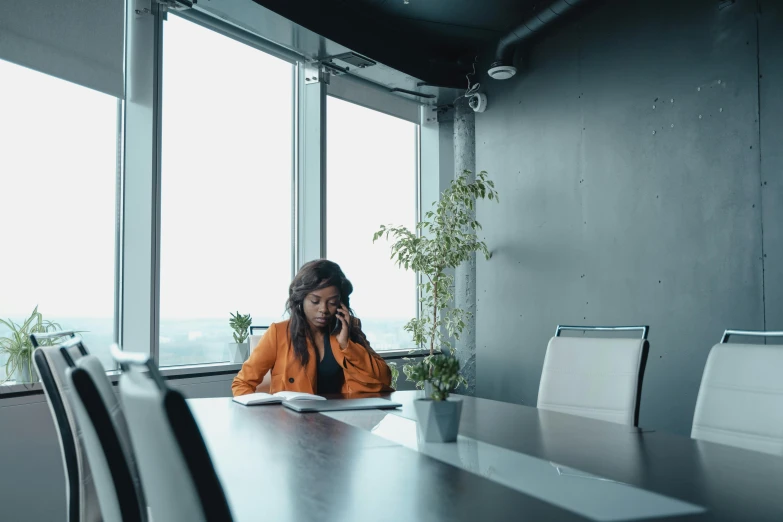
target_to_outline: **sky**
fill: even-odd
[[[161,242],[161,321],[223,317],[236,310],[259,317],[281,318],[291,276],[291,202],[293,83],[293,65],[172,15],[164,25]],[[113,318],[117,161],[117,100],[113,97],[0,60],[0,219],[5,235],[0,248],[0,317],[22,319],[37,305],[47,318]],[[359,317],[405,319],[415,316],[415,277],[391,265],[387,242],[372,243],[372,234],[382,224],[415,224],[416,125],[330,97],[327,106],[328,127],[327,256],[340,264],[356,288],[351,302]]]
[[[293,65],[172,15],[164,26],[161,230],[161,319],[225,317],[232,311],[277,317],[282,316],[291,276],[291,210]]]
[[[383,225],[403,225],[413,230],[416,217],[416,124],[330,97],[327,102],[327,257],[339,264],[355,287],[351,303],[358,316],[372,318],[410,318],[416,315],[415,275],[395,266],[390,259],[390,244],[384,239],[372,243],[373,234]]]
[[[112,317],[114,304],[115,215],[117,148],[117,102],[116,98],[0,60],[0,224],[3,230],[0,252],[0,318],[29,316],[35,306],[47,316]]]

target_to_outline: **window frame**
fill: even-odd
[[[406,104],[411,103],[406,100],[398,99],[405,103],[400,104],[396,97],[385,92],[380,92],[374,88],[370,88],[357,82],[343,83],[335,95],[333,87],[334,77],[327,88],[327,96],[396,118],[409,122],[414,124],[413,146],[415,155],[414,160],[414,224],[422,220],[422,185],[421,181],[422,161],[421,153],[422,147],[421,141],[422,137],[420,114],[417,106],[417,118],[412,118],[411,113]],[[420,346],[412,346],[407,348],[375,351],[384,358],[398,358],[409,355],[416,355],[429,352]],[[419,304],[420,294],[419,290],[420,276],[416,274],[416,284],[413,289],[414,298],[416,303],[416,319],[420,319],[421,311]],[[324,193],[324,216],[323,220],[324,236],[324,253],[328,255],[326,250],[327,234],[326,230],[327,224],[326,215],[327,209],[326,196]],[[328,191],[328,172],[324,172],[324,184]]]
[[[40,75],[78,88],[114,98],[115,102],[115,151],[114,192],[114,236],[113,240],[114,264],[112,271],[114,275],[112,283],[113,293],[111,302],[113,307],[111,320],[112,340],[116,342],[118,335],[118,324],[120,315],[119,304],[119,256],[122,214],[122,189],[124,172],[123,167],[123,155],[124,137],[123,133],[124,99],[107,90],[102,90],[85,82],[77,82],[70,78],[38,68],[32,68],[25,64],[8,59],[0,58],[2,61],[36,75]],[[14,389],[26,390],[34,388],[37,383],[18,383],[5,374],[5,358],[2,363],[3,368],[0,376],[9,380],[0,381],[0,396]],[[63,322],[55,317],[48,316],[48,319],[58,322]],[[112,367],[109,371],[116,369]]]
[[[385,88],[358,77],[332,76],[310,58],[265,38],[263,28],[257,30],[231,20],[241,10],[257,9],[256,5],[240,6],[219,0],[206,5],[169,13],[163,4],[151,2],[149,11],[136,11],[134,2],[126,2],[125,21],[124,98],[118,99],[118,150],[115,235],[115,282],[114,339],[123,349],[151,355],[157,364],[159,360],[161,193],[161,103],[163,50],[162,39],[163,25],[168,15],[178,16],[293,64],[292,88],[294,95],[293,111],[292,184],[292,278],[302,263],[325,255],[326,237],[326,99],[328,95],[415,123],[416,171],[416,223],[428,208],[423,202],[437,200],[444,184],[439,159],[438,121],[433,108],[391,93]],[[216,362],[161,368],[164,376],[221,374],[239,367],[232,363]],[[10,384],[0,387],[0,396],[41,391],[40,384]],[[381,351],[383,358],[393,359],[428,353],[419,346],[403,350]]]
[[[242,45],[250,53],[259,53],[280,60],[281,63],[268,65],[272,67],[290,65],[290,72],[275,74],[274,80],[292,98],[285,102],[286,107],[290,102],[290,112],[277,121],[283,122],[288,118],[287,123],[291,125],[291,135],[290,142],[281,146],[290,147],[290,187],[286,187],[292,196],[290,209],[291,227],[291,251],[295,252],[294,247],[296,243],[295,230],[296,203],[293,197],[296,174],[295,154],[297,138],[296,134],[297,106],[295,95],[295,89],[297,63],[292,57],[279,52],[268,52],[268,46],[261,40],[230,25],[191,9],[187,10],[163,13],[163,30],[160,43],[161,64],[165,60],[171,63],[172,57],[166,54],[166,24],[175,19],[181,24],[186,24],[205,36],[208,31]],[[217,353],[203,356],[203,362],[196,362],[199,358],[193,356],[194,362],[184,362],[180,363],[171,361],[173,352],[167,350],[167,346],[160,342],[161,336],[169,336],[173,327],[171,318],[162,316],[162,312],[167,311],[169,315],[175,310],[170,306],[161,307],[158,299],[156,322],[158,331],[153,356],[159,368],[164,369],[188,368],[194,366],[222,365],[231,362],[224,357],[219,359]],[[162,221],[166,209],[170,208],[171,198],[168,205],[162,193],[158,198],[156,211],[158,215],[159,250],[162,256],[171,255],[171,241],[166,242],[163,238],[165,225]],[[171,296],[171,290],[167,290],[161,270],[160,258],[158,259],[156,280],[158,297],[162,293]],[[157,127],[156,132],[162,139],[164,135],[164,125],[165,99],[161,96],[159,109],[161,114],[156,123]],[[166,86],[165,73],[162,69],[157,81],[161,93]],[[163,178],[166,174],[161,163],[158,172],[159,186],[163,186]],[[288,266],[290,279],[294,276],[295,258]],[[256,65],[251,66],[257,71],[267,72],[266,65]],[[259,164],[253,164],[254,172],[258,173]],[[163,144],[161,156],[167,153]],[[213,102],[220,102],[220,95]],[[231,341],[230,334],[225,342]],[[248,70],[246,63],[242,70]],[[185,316],[182,321],[191,320]],[[193,346],[198,349],[198,341]],[[169,93],[169,101],[173,95]],[[192,50],[187,54],[193,54]]]
[[[124,209],[119,261],[118,265],[121,311],[117,318],[120,327],[116,342],[126,350],[149,353],[157,365],[160,361],[160,278],[161,188],[162,87],[163,35],[165,21],[169,15],[177,16],[294,65],[294,71],[298,69],[297,54],[276,47],[259,37],[200,11],[192,10],[168,13],[162,4],[153,3],[151,13],[136,13],[129,5],[126,14],[126,59],[125,150],[124,163],[126,171],[123,199]],[[296,96],[291,116],[295,133],[298,127],[298,110],[301,104]],[[296,192],[298,160],[292,162],[292,192]],[[292,207],[292,227],[296,223],[298,215],[298,202],[294,200]],[[196,366],[205,367],[222,367],[226,362],[217,361]],[[129,237],[128,229],[145,230],[146,234]],[[296,155],[299,138],[295,134],[291,153]],[[142,155],[141,166],[128,164]],[[127,188],[129,184],[136,186],[129,197]],[[296,93],[295,76],[292,80],[292,90]],[[292,249],[298,241],[295,234]],[[128,281],[142,282],[135,286]],[[291,277],[295,267],[292,262]]]

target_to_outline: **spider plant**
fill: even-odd
[[[29,334],[51,332],[61,329],[60,324],[44,319],[36,306],[29,318],[18,324],[10,319],[6,320],[0,319],[0,323],[11,331],[6,337],[0,337],[0,354],[7,354],[8,358],[5,364],[6,377],[1,383],[7,382],[16,373],[19,380],[25,382],[33,382],[34,372],[32,357],[34,348]],[[52,345],[52,340],[43,340],[40,345]]]

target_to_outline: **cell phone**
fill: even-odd
[[[332,330],[332,335],[336,335],[340,332],[342,327],[342,323],[338,317],[335,317],[334,320],[336,324]],[[336,315],[338,315],[342,316],[343,314],[342,310],[337,309]]]

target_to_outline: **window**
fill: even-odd
[[[339,264],[354,286],[351,305],[359,318],[373,348],[377,350],[407,349],[413,347],[412,338],[402,327],[417,314],[415,274],[397,267],[390,259],[390,245],[384,239],[372,244],[373,234],[381,224],[404,225],[412,229],[415,224],[417,207],[417,125],[385,114],[328,96],[327,104],[327,257]]]
[[[292,237],[293,65],[179,17],[170,16],[164,26],[163,51],[160,313],[160,366],[229,361],[228,343],[233,342],[229,321],[231,312],[250,313],[255,325],[267,325],[282,318],[292,266]]]
[[[0,318],[18,323],[29,317],[36,305],[45,319],[57,322],[65,329],[81,330],[86,347],[99,357],[107,369],[115,367],[108,352],[114,337],[115,244],[117,184],[118,102],[114,97],[0,60],[0,216],[3,227],[2,252],[0,256]],[[5,357],[0,355],[0,381],[5,379]],[[0,337],[9,332],[0,324]]]

